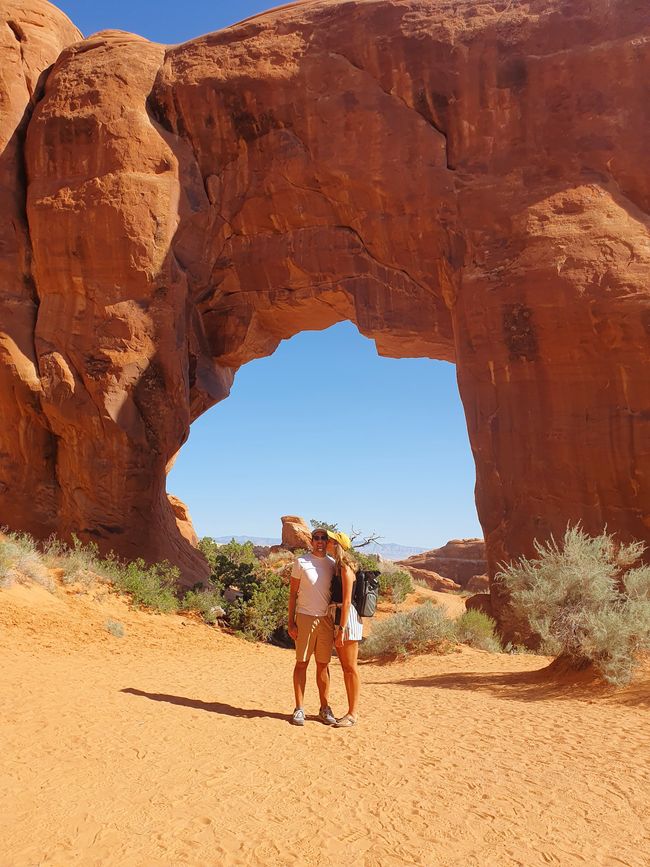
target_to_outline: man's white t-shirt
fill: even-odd
[[[334,559],[328,555],[324,557],[318,557],[312,553],[296,557],[292,569],[292,578],[299,580],[300,584],[297,596],[296,612],[313,616],[324,616],[330,603],[332,577],[334,573],[335,563]]]

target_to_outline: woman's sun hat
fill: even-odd
[[[344,533],[339,531],[335,531],[327,530],[327,534],[329,538],[337,542],[345,550],[351,550],[351,541],[348,535]]]

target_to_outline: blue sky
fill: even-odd
[[[377,356],[373,342],[361,336],[351,323],[341,323],[323,332],[305,332],[281,344],[272,357],[251,362],[239,371],[230,397],[196,421],[168,479],[168,490],[188,503],[198,535],[233,535],[280,536],[280,515],[294,514],[337,522],[341,528],[378,532],[387,541],[434,548],[451,538],[481,535],[473,499],[474,469],[453,365],[422,359],[384,359]],[[175,0],[63,0],[57,4],[86,35],[105,28],[129,30],[157,42],[176,43],[231,24],[278,4],[254,2],[179,2]]]

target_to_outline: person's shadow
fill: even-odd
[[[224,715],[249,719],[258,718],[267,718],[276,719],[289,723],[288,715],[257,709],[245,709],[232,706],[222,702],[210,702],[179,696],[155,693],[150,693],[134,688],[125,688],[119,691],[128,694],[143,697],[153,701],[165,702],[186,707]]]

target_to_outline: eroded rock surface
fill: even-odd
[[[451,540],[440,548],[414,555],[398,562],[406,567],[414,574],[413,570],[424,570],[439,574],[456,583],[457,587],[465,587],[473,576],[478,576],[485,571],[487,566],[484,541],[480,539],[462,539],[460,540]]]
[[[2,3],[0,21],[15,21],[3,31],[2,63],[11,58],[17,83],[8,95],[13,114],[3,141],[1,184],[11,190],[20,228],[13,237],[4,220],[0,293],[3,305],[1,371],[3,416],[0,521],[39,534],[76,532],[120,553],[177,561],[192,582],[206,567],[179,533],[165,491],[165,471],[186,438],[191,421],[227,394],[237,368],[298,332],[350,319],[388,356],[427,356],[455,362],[477,469],[476,497],[491,572],[499,561],[532,551],[532,541],[580,520],[589,532],[607,527],[625,538],[650,538],[650,298],[648,293],[650,182],[646,88],[650,72],[650,19],[642,0],[538,0],[518,4],[428,0],[309,0],[262,15],[229,29],[169,48],[120,32],[103,32],[83,41],[57,11],[44,2]],[[30,93],[18,74],[29,67],[29,19],[46,8],[49,19],[39,38],[52,47],[39,69],[64,46],[29,117]],[[12,135],[28,119],[26,145]]]
[[[281,547],[288,549],[300,549],[311,550],[311,530],[300,516],[283,516],[281,519],[282,524]]]
[[[26,214],[26,175],[24,140],[28,122],[35,105],[41,98],[47,72],[65,46],[83,37],[65,15],[43,0],[33,0],[26,4],[17,0],[1,0],[0,5],[0,419],[0,523],[19,529],[28,529],[40,536],[50,533],[57,523],[57,504],[60,492],[56,474],[56,441],[43,413],[41,371],[34,343],[39,300],[32,273],[32,248]]]
[[[404,565],[414,580],[424,582],[431,590],[446,592],[454,592],[460,590],[461,586],[453,580],[429,569],[420,568],[409,565]]]

